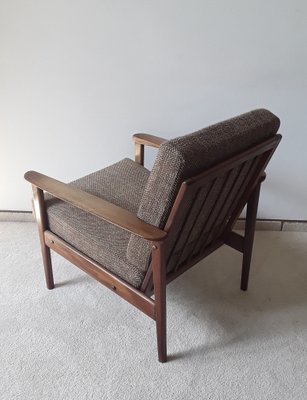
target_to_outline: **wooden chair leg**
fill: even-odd
[[[153,274],[153,278],[155,299],[156,321],[157,342],[158,348],[158,357],[159,361],[163,363],[167,361],[167,350],[166,327],[166,275],[165,262],[162,245],[158,245],[153,247],[152,258]]]
[[[256,187],[247,204],[247,209],[245,231],[243,247],[243,258],[241,280],[241,290],[247,291],[248,286],[249,274],[251,261],[254,238],[255,229],[257,213],[260,192],[261,184],[261,180]]]
[[[47,221],[45,207],[44,196],[42,190],[33,185],[32,187],[33,191],[33,204],[38,227],[41,249],[44,267],[46,283],[48,289],[54,289],[54,282],[53,275],[51,258],[50,249],[45,243],[44,232],[47,228]]]
[[[50,248],[45,245],[44,246],[41,242],[41,248],[43,260],[45,276],[46,284],[47,288],[51,290],[52,289],[54,288],[54,282],[52,266],[50,250]]]

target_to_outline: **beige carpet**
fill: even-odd
[[[33,223],[1,222],[0,230],[0,400],[89,399],[237,399],[307,399],[307,233],[281,232],[257,232],[249,292],[244,293],[239,290],[240,262],[242,257],[233,250],[224,247],[170,285],[168,289],[168,335],[169,363],[163,364],[157,363],[155,331],[154,323],[140,312],[58,256],[54,256],[54,268],[57,287],[50,292],[45,288],[36,229]]]

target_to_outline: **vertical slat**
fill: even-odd
[[[211,180],[211,184],[210,191],[207,196],[202,208],[203,214],[202,218],[199,218],[198,224],[195,228],[194,236],[195,235],[199,236],[195,243],[193,251],[190,254],[187,261],[188,262],[193,258],[195,246],[199,243],[199,241],[201,238],[204,228],[206,225],[210,217],[210,209],[208,206],[208,204],[214,203],[217,199],[222,189],[223,185],[223,181],[221,181],[221,176],[218,176]]]
[[[173,255],[177,246],[179,240],[180,240],[182,232],[187,221],[188,220],[191,213],[192,208],[195,203],[199,193],[199,190],[197,190],[193,193],[188,193],[193,195],[190,207],[188,208],[181,207],[178,211],[177,218],[177,220],[181,220],[181,223],[177,233],[176,234],[175,239],[167,258],[167,264],[168,266],[169,262]],[[184,204],[184,199],[183,202]]]
[[[164,229],[167,232],[169,232],[173,226],[175,221],[179,219],[179,216],[182,202],[185,197],[187,186],[184,181],[180,187],[174,203],[171,210]],[[152,293],[153,285],[153,275],[152,271],[153,267],[153,259],[151,262],[141,287],[143,292],[147,294]],[[167,246],[169,246],[170,240],[170,236],[168,236],[167,242]],[[167,270],[167,264],[166,267]]]
[[[230,212],[231,217],[226,226],[225,231],[231,230],[236,220],[242,211],[244,207],[248,200],[250,194],[256,185],[257,185],[261,175],[265,168],[274,150],[270,150],[256,157],[255,158],[255,162],[252,166],[249,172],[250,176],[249,179],[251,183],[245,187],[243,187],[240,193],[239,201],[236,204],[232,205]]]
[[[253,161],[249,160],[240,165],[236,179],[234,183],[226,197],[223,205],[220,210],[219,215],[209,236],[207,240],[203,245],[206,246],[209,240],[213,241],[220,237],[226,225],[222,223],[225,221],[226,222],[229,217],[230,209],[233,208],[233,204],[236,204],[235,199],[239,199],[241,194],[245,187],[246,187],[249,175],[253,172],[254,165]],[[227,207],[228,203],[230,205]]]
[[[252,178],[258,179],[257,174],[263,172],[278,144],[280,140],[280,135],[275,137],[227,160],[199,174],[188,179],[181,186],[164,229],[168,232],[168,236],[166,250],[171,249],[167,255],[167,271],[173,270],[173,261],[172,256],[177,253],[173,251],[179,248],[180,256],[184,260],[183,265],[192,265],[194,260],[199,260],[203,253],[202,244],[204,240],[203,235],[205,231],[206,227],[211,227],[211,238],[207,237],[213,245],[212,240],[219,242],[219,247],[223,241],[223,233],[231,229],[237,215],[242,209],[239,207],[248,200],[248,196],[255,186]],[[188,218],[184,211],[187,205],[187,196],[190,196],[192,191],[198,188],[205,189],[203,188],[211,183],[212,185],[204,203],[202,206],[202,210],[197,212],[197,218],[193,218],[193,222],[187,224]],[[225,184],[225,174],[238,168],[241,164],[242,166],[231,187],[227,187],[229,202],[224,197],[214,208],[212,205],[223,191],[223,187],[219,183],[223,180]],[[183,242],[186,249],[181,250],[180,246],[176,247],[180,242],[181,229],[183,225],[188,239]],[[148,283],[144,290],[150,290],[151,282],[147,279]],[[247,171],[242,182],[241,175],[247,167]],[[263,159],[264,163],[252,162],[257,159]],[[212,222],[218,226],[213,233]],[[177,271],[176,276],[181,273],[181,265]],[[185,221],[182,225],[182,216],[185,216]],[[193,251],[189,251],[196,242]],[[186,259],[185,252],[190,253]],[[208,212],[212,208],[214,212],[214,219],[212,210]],[[219,210],[223,212],[216,212]]]
[[[247,163],[240,164],[240,168],[235,168],[231,171],[234,171],[236,175],[230,187],[228,192],[224,197],[223,201],[221,205],[220,210],[216,219],[214,223],[214,226],[207,240],[209,242],[216,240],[219,236],[218,231],[220,230],[220,226],[227,217],[227,212],[224,211],[227,207],[228,203],[232,204],[231,203],[236,192],[238,184],[240,183],[240,179],[242,171],[245,167]],[[205,247],[206,243],[204,243]]]
[[[241,171],[240,175],[245,173],[245,167],[247,167],[247,171],[242,181],[238,180],[238,182],[240,185],[239,189],[233,191],[230,196],[235,197],[237,201],[233,199],[229,202],[229,206],[223,216],[226,223],[221,225],[219,223],[217,228],[218,228],[216,232],[214,232],[214,236],[213,240],[221,236],[227,225],[229,220],[231,217],[232,213],[240,199],[243,193],[246,189],[258,164],[258,156],[251,161],[247,161]]]
[[[195,218],[190,225],[190,229],[188,237],[183,247],[177,260],[177,265],[175,271],[180,267],[181,263],[185,261],[186,258],[190,259],[189,258],[189,254],[186,255],[187,249],[191,243],[189,240],[197,223],[201,213],[206,206],[206,201],[208,197],[209,196],[206,196],[201,205]],[[233,170],[227,173],[225,180],[230,179],[231,184],[233,179],[234,181],[236,177],[236,173],[231,179],[230,177],[231,173],[232,174]],[[221,189],[223,192],[224,186],[224,185],[223,184]],[[192,251],[193,252],[194,248]]]
[[[50,249],[46,246],[45,242],[44,233],[47,228],[47,220],[45,206],[44,196],[43,191],[36,186],[32,185],[33,195],[33,202],[38,229],[40,241],[42,255],[44,267],[46,283],[48,289],[54,289],[54,283],[52,267]]]
[[[182,229],[179,236],[179,240],[177,241],[175,249],[174,248],[173,253],[176,253],[176,248],[180,248],[181,246],[181,250],[177,256],[176,254],[176,259],[174,264],[175,266],[174,271],[176,272],[178,269],[180,264],[180,260],[186,244],[189,242],[189,239],[193,229],[198,216],[201,210],[201,207],[198,207],[198,210],[193,210],[194,207],[197,203],[200,193],[200,187],[197,191],[196,195],[191,206],[189,210],[188,217],[185,221],[182,227]],[[193,220],[192,215],[193,215],[193,211],[196,211],[196,215]],[[186,229],[187,231],[187,236],[185,233]],[[181,241],[184,241],[183,245],[182,245]]]
[[[140,289],[140,290],[146,294],[148,294],[152,289],[152,259],[149,265],[148,269],[146,273]]]
[[[214,229],[222,219],[221,215],[222,216],[226,214],[223,212],[225,208],[230,196],[235,190],[240,179],[241,173],[245,166],[245,163],[243,163],[239,166],[229,170],[227,175],[225,185],[219,199],[216,203],[214,208],[211,214],[211,219],[207,235],[203,242],[203,248],[208,244],[213,241],[213,233]]]
[[[217,201],[211,210],[211,211],[208,215],[208,217],[204,223],[197,241],[194,248],[194,252],[193,250],[189,258],[190,259],[201,250],[203,240],[203,236],[206,229],[210,232],[211,227],[214,223],[214,218],[216,211],[216,206],[218,203]],[[223,174],[223,183],[225,183],[230,173],[231,172],[227,171],[228,172]],[[217,199],[219,199],[224,190],[224,186],[223,184],[218,194]],[[208,229],[209,226],[209,231]]]

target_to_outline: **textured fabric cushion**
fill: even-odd
[[[139,218],[158,227],[163,228],[180,186],[184,180],[240,152],[253,146],[274,135],[278,130],[280,122],[276,116],[266,109],[255,110],[184,136],[173,139],[161,145],[151,173],[145,188],[138,212]],[[147,268],[150,257],[150,244],[132,234],[128,245],[127,256],[128,260],[140,268]]]
[[[46,200],[49,229],[80,251],[105,267],[135,287],[140,287],[145,272],[127,261],[127,246],[130,237],[129,233],[117,227],[62,201],[47,195]],[[150,171],[129,159],[124,159],[119,162],[106,168],[86,176],[71,183],[74,186],[111,202],[132,212],[137,213],[142,195],[149,176]]]

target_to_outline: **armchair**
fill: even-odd
[[[146,134],[135,134],[133,138],[135,143],[135,161],[124,159],[113,165],[67,184],[31,170],[25,174],[25,179],[32,184],[35,216],[37,221],[47,287],[52,290],[54,286],[50,249],[55,251],[143,312],[155,321],[156,325],[159,362],[167,361],[166,338],[166,288],[167,284],[224,244],[232,247],[243,254],[241,289],[247,290],[258,202],[261,183],[264,179],[264,171],[281,138],[277,133],[280,123],[278,118],[268,110],[258,109],[193,133],[167,141],[161,138]],[[158,147],[158,153],[151,173],[144,166],[144,145]],[[246,227],[244,237],[233,231],[234,224],[247,203]]]

